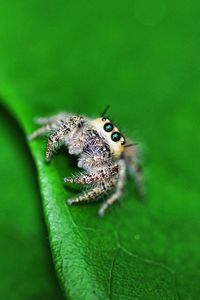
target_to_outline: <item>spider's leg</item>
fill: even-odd
[[[134,147],[130,147],[126,148],[125,149],[124,157],[126,162],[128,172],[130,175],[130,176],[134,177],[134,178],[136,185],[137,190],[140,197],[144,197],[145,196],[144,181],[142,169],[139,162],[140,150],[140,148],[136,147],[132,146]]]
[[[43,118],[38,118],[34,121],[38,124],[43,125],[45,125],[38,129],[28,136],[28,140],[32,140],[42,135],[47,135],[52,132],[59,129],[60,125],[60,124],[64,123],[67,118],[69,118],[69,114],[65,113],[60,113],[60,114],[52,116],[53,117]]]
[[[139,163],[137,162],[132,162],[131,167],[130,165],[131,171],[132,172],[133,172],[136,185],[137,190],[139,195],[141,198],[145,197],[145,196],[144,179],[142,169]]]
[[[61,125],[59,129],[54,132],[54,133],[49,136],[46,151],[46,160],[47,162],[51,160],[52,154],[55,149],[58,149],[64,142],[64,137],[70,129],[66,126],[65,127],[65,123],[62,125]]]
[[[109,206],[110,206],[120,198],[122,194],[125,181],[126,173],[126,165],[124,161],[125,160],[120,160],[119,163],[119,167],[118,180],[116,185],[116,189],[112,195],[102,204],[98,212],[99,216],[103,217],[105,213],[105,212]]]
[[[100,184],[99,186],[96,186],[87,192],[73,199],[68,199],[67,201],[69,205],[70,205],[82,202],[88,202],[93,200],[112,189],[115,184],[115,181],[113,180],[108,181],[110,182]]]
[[[54,123],[58,121],[62,121],[64,122],[68,117],[69,119],[70,114],[66,113],[59,113],[59,114],[49,117],[45,118],[41,117],[35,119],[35,122],[40,125],[46,125],[52,123]]]
[[[93,184],[99,181],[101,181],[111,177],[117,174],[118,172],[118,165],[113,165],[113,166],[101,169],[86,175],[83,174],[77,177],[64,178],[64,182],[74,183],[83,184],[83,185],[88,184]]]
[[[46,160],[47,162],[50,161],[52,154],[54,150],[59,148],[65,141],[67,134],[68,134],[74,130],[80,130],[80,128],[83,124],[83,117],[79,117],[75,116],[73,117],[71,117],[64,122],[61,122],[60,120],[60,125],[58,129],[54,133],[49,136],[46,152]]]
[[[43,135],[47,135],[50,133],[48,132],[56,131],[54,130],[58,129],[58,124],[56,123],[52,123],[54,124],[48,124],[36,130],[31,134],[28,136],[28,140],[30,141],[39,137]]]

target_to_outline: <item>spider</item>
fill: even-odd
[[[50,161],[53,153],[63,145],[67,147],[69,154],[78,156],[78,167],[85,170],[75,177],[68,177],[64,178],[64,183],[76,183],[85,186],[91,187],[82,194],[78,195],[76,198],[67,200],[68,204],[71,205],[83,202],[88,202],[106,194],[110,194],[100,207],[98,214],[103,216],[108,207],[117,201],[122,195],[127,173],[134,174],[136,185],[141,196],[144,196],[143,177],[142,172],[138,160],[138,154],[134,143],[128,143],[115,125],[106,116],[108,106],[99,118],[95,119],[91,119],[84,116],[74,115],[70,113],[62,113],[46,118],[39,118],[35,121],[42,126],[28,137],[30,141],[42,135],[48,135],[48,140],[46,154],[46,162]]]

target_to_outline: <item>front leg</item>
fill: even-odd
[[[89,184],[93,184],[99,181],[102,181],[106,179],[114,176],[118,174],[118,171],[119,169],[117,164],[115,165],[107,168],[101,169],[86,175],[82,174],[81,176],[68,178],[69,177],[64,178],[64,182],[74,183],[86,185]]]
[[[88,202],[94,200],[98,197],[109,191],[113,188],[115,184],[115,180],[110,180],[109,182],[100,184],[99,186],[96,186],[92,189],[85,193],[73,199],[68,199],[67,202],[69,205],[76,204],[82,202]]]
[[[59,148],[65,141],[67,134],[77,129],[78,131],[83,124],[83,117],[79,116],[73,116],[68,114],[63,113],[47,118],[40,118],[36,120],[37,123],[45,125],[28,136],[28,140],[32,140],[43,135],[49,135],[46,153],[46,161],[50,161],[52,154],[54,150]]]
[[[59,114],[48,117],[45,118],[41,117],[35,119],[35,122],[40,125],[45,125],[55,123],[59,121],[63,122],[67,120],[72,115],[68,113],[66,113],[62,112],[64,113],[59,113]]]
[[[28,136],[28,140],[30,140],[30,141],[39,137],[43,135],[48,135],[54,132],[60,128],[61,124],[63,124],[68,118],[69,120],[70,115],[66,113],[62,113],[46,118],[38,118],[34,121],[38,124],[43,126],[38,129]]]
[[[75,116],[71,117],[61,124],[61,125],[58,130],[57,130],[52,134],[49,137],[46,152],[46,160],[47,162],[51,160],[52,154],[54,150],[59,148],[65,141],[66,137],[69,133],[78,131],[83,126],[84,120],[83,122],[83,117],[79,116]]]
[[[31,141],[41,136],[49,135],[50,133],[55,131],[59,129],[59,125],[60,126],[58,122],[50,124],[48,124],[41,127],[33,132],[32,134],[28,135],[28,140]]]
[[[132,162],[132,164],[130,168],[131,169],[130,172],[132,172],[134,176],[136,186],[137,190],[138,193],[141,198],[144,198],[145,196],[145,195],[144,178],[142,170],[142,168],[138,162]]]
[[[103,217],[105,213],[105,212],[108,208],[110,206],[120,198],[122,194],[125,181],[126,175],[126,165],[124,161],[125,160],[120,160],[119,163],[119,174],[115,192],[102,204],[98,212],[99,216]]]
[[[140,152],[137,146],[136,148],[134,145],[134,143],[132,147],[125,148],[124,157],[125,160],[127,165],[127,169],[130,176],[134,178],[136,184],[136,188],[140,197],[145,197],[145,194],[144,181],[142,169],[140,165],[138,157],[139,157]]]

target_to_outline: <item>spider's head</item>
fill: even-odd
[[[105,138],[110,147],[111,152],[114,159],[118,159],[122,154],[124,152],[125,140],[125,139],[119,131],[117,127],[108,119],[104,117],[102,117],[92,121],[92,125],[95,130],[104,138]]]

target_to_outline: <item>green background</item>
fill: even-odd
[[[0,3],[0,84],[1,108],[1,180],[0,225],[1,235],[0,260],[1,278],[0,293],[2,299],[62,299],[65,295],[69,299],[199,299],[200,264],[199,163],[200,138],[199,134],[200,84],[200,32],[199,3],[194,1],[93,1],[15,1],[7,0]],[[116,205],[102,221],[95,217],[99,204],[70,207],[66,207],[65,200],[77,192],[63,188],[62,179],[78,169],[62,149],[49,167],[44,164],[45,141],[40,140],[29,144],[34,161],[32,160],[25,136],[36,128],[32,120],[37,116],[47,116],[63,110],[97,117],[107,104],[111,104],[110,117],[118,123],[124,134],[141,142],[144,155],[144,169],[148,199],[146,203],[138,202],[132,181],[127,182],[126,189],[120,206]],[[53,266],[49,245],[53,256]],[[35,164],[38,172],[38,182]]]

